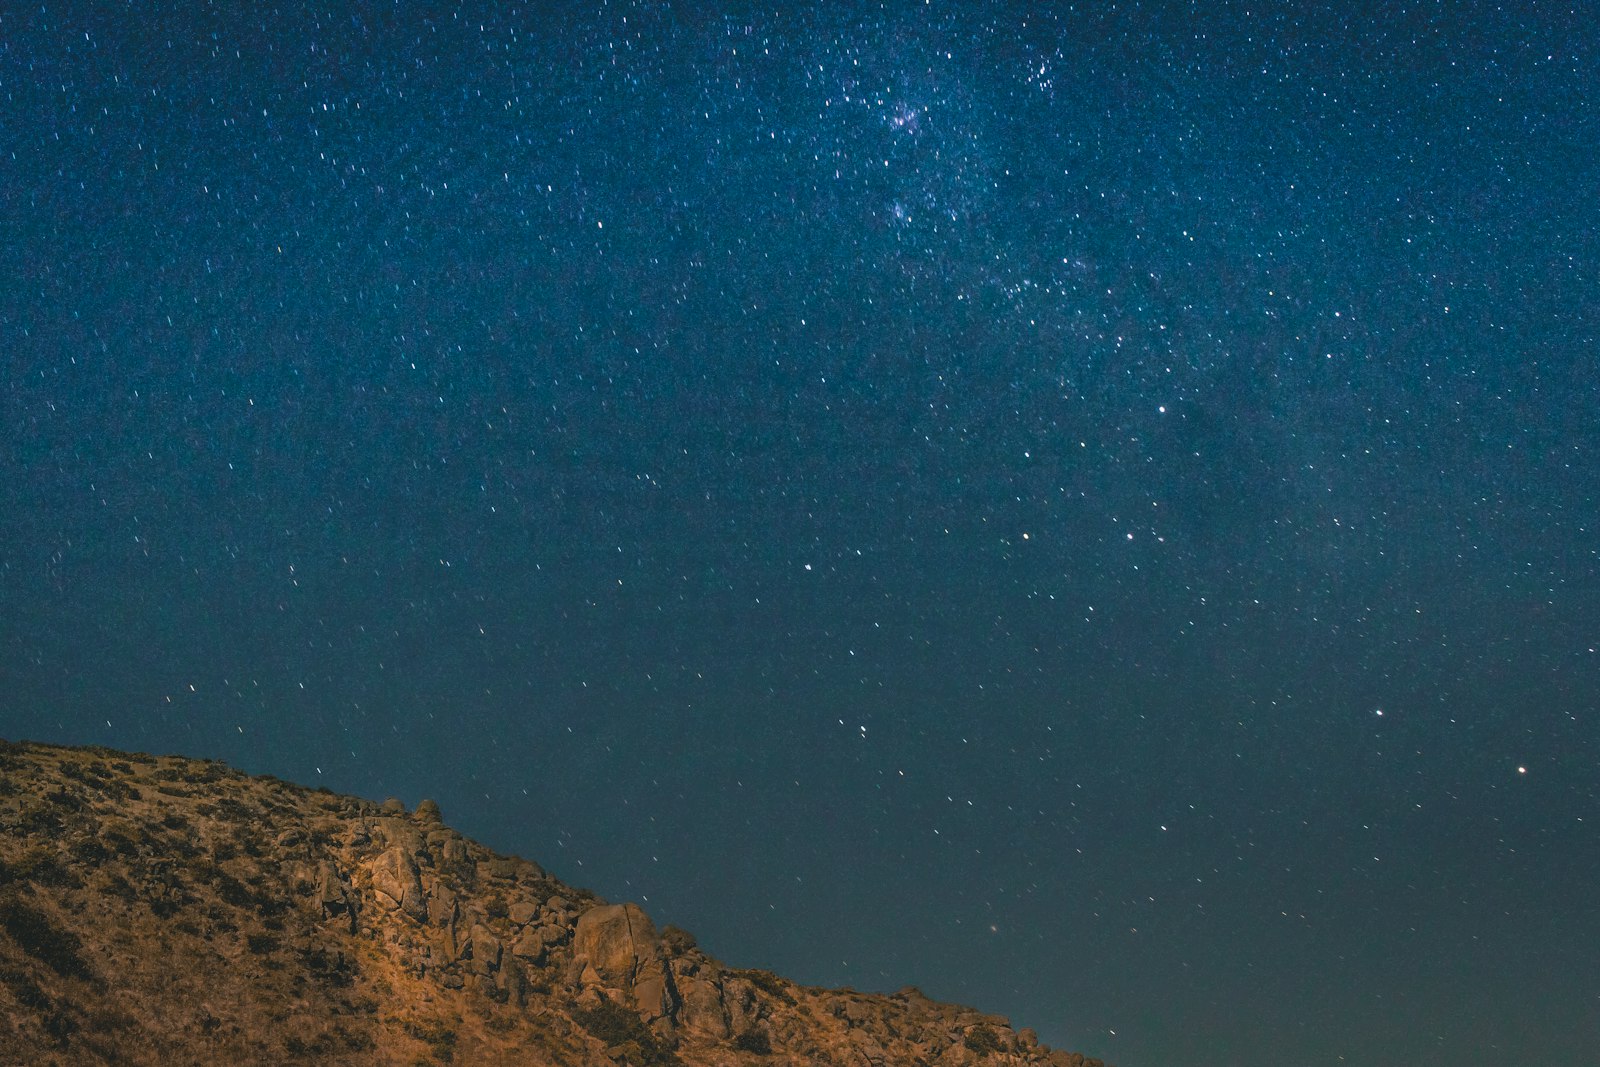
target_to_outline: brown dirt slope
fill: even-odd
[[[498,855],[443,825],[437,806],[425,801],[414,811],[245,775],[216,762],[0,741],[0,1064],[391,1064],[600,1065],[938,1067],[1020,1065],[1099,1066],[1079,1055],[1047,1049],[1000,1017],[933,1002],[911,988],[889,996],[802,987],[765,971],[729,969],[701,952],[687,932],[656,928],[636,905],[612,905],[552,878],[531,861]]]

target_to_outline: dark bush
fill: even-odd
[[[751,1030],[740,1034],[733,1040],[733,1045],[736,1050],[744,1051],[764,1055],[770,1055],[772,1051],[770,1039],[767,1033],[761,1030]]]
[[[743,978],[762,991],[792,1005],[796,1003],[784,980],[770,971],[753,969],[737,971],[737,976]]]
[[[574,1013],[575,1020],[592,1035],[609,1047],[631,1045],[638,1049],[638,1059],[641,1067],[670,1067],[681,1063],[677,1056],[650,1031],[636,1013],[612,1001],[603,1001],[591,1009],[581,1009]]]
[[[429,1045],[436,1060],[448,1063],[453,1061],[457,1035],[456,1029],[442,1022],[436,1022],[425,1024],[407,1020],[403,1025],[404,1030],[411,1036]]]
[[[981,1055],[1003,1051],[1004,1047],[995,1032],[989,1026],[980,1025],[967,1030],[964,1035],[963,1043],[968,1050]]]
[[[138,894],[136,888],[125,878],[114,872],[109,872],[104,875],[102,885],[103,891],[109,896],[119,899],[128,904],[132,904],[137,898]]]
[[[14,828],[16,833],[22,836],[49,837],[59,834],[63,825],[61,815],[55,808],[41,803],[27,805],[18,813]]]
[[[107,829],[102,835],[105,842],[114,852],[125,858],[137,856],[139,851],[137,843],[121,829]]]
[[[57,1048],[65,1048],[69,1042],[70,1035],[78,1029],[76,1022],[71,1017],[60,1011],[55,1011],[47,1014],[43,1020],[43,1025],[46,1032],[52,1039]]]
[[[76,887],[80,884],[76,875],[59,861],[53,850],[45,846],[36,846],[25,852],[10,865],[0,865],[0,884],[8,882],[27,882],[35,885],[64,887]]]
[[[82,862],[98,865],[105,862],[110,856],[109,850],[99,841],[91,837],[85,837],[73,842],[69,848],[75,858]]]
[[[306,972],[319,981],[335,987],[347,987],[352,985],[357,973],[357,967],[354,961],[342,953],[338,952],[331,953],[319,948],[299,950],[300,961]]]
[[[8,967],[0,970],[0,984],[4,984],[11,992],[20,1005],[41,1012],[50,1007],[50,999],[27,973],[19,969]]]
[[[660,939],[672,954],[680,955],[697,946],[696,938],[689,932],[675,925],[669,924],[661,930]]]
[[[246,885],[220,869],[213,867],[211,880],[223,902],[232,906],[242,908],[255,906],[257,900],[256,895]]]
[[[96,976],[80,954],[81,941],[74,933],[55,928],[46,915],[13,892],[0,897],[0,927],[27,953],[64,977],[94,980]]]

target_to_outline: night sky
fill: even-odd
[[[274,6],[30,2],[0,9],[0,735],[200,756],[368,797],[437,798],[452,826],[697,935],[712,955],[817,984],[925,992],[1005,1014],[1055,1043],[1133,1067],[1600,1062],[1600,115],[1600,21],[1582,5],[1400,3],[1323,15],[1274,4],[830,4],[787,16],[653,3]]]

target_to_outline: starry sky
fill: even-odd
[[[815,984],[921,989],[1035,1026],[1044,1040],[1131,1067],[1595,1062],[1600,1053],[1600,376],[1600,24],[1581,5],[1184,3],[829,3],[779,15],[744,5],[629,3],[264,5],[35,2],[0,8],[0,735],[201,756],[369,797],[436,798],[455,827],[694,933],[713,955]]]

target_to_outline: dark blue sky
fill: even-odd
[[[0,420],[0,735],[207,756],[368,797],[438,798],[454,826],[694,932],[714,955],[814,983],[924,990],[977,1005],[1124,1067],[1595,1062],[1600,1053],[1600,651],[1600,208],[1600,23],[1565,6],[1413,3],[1314,15],[1276,4],[842,5],[786,16],[660,4],[283,6],[40,3],[0,11]]]

